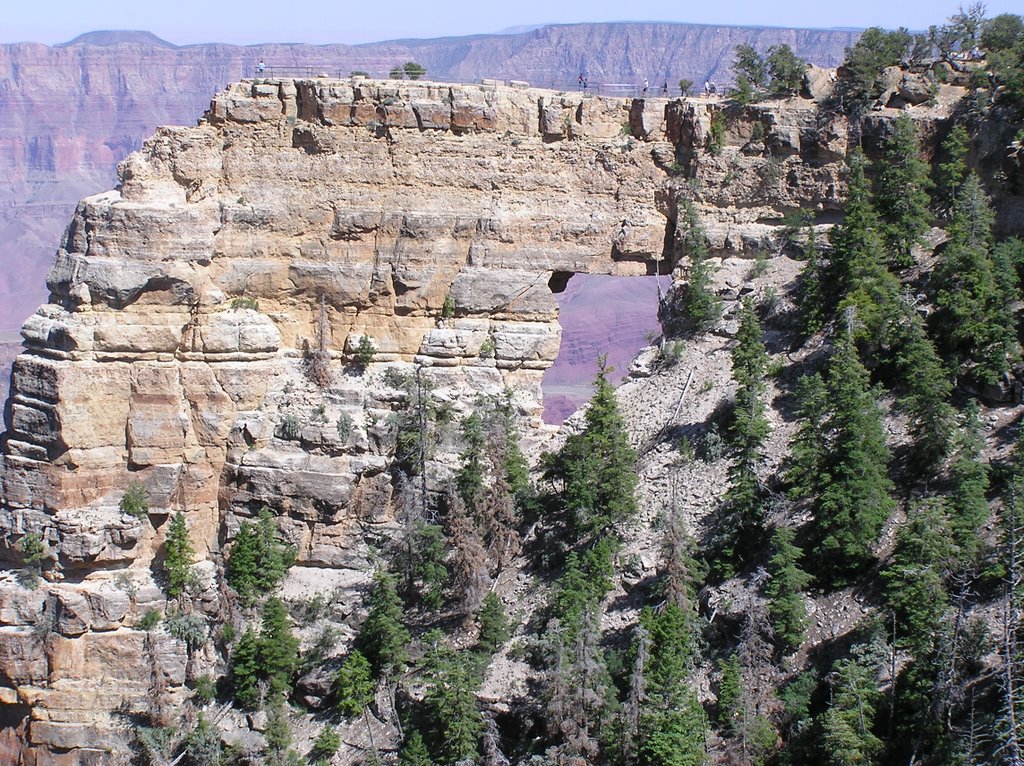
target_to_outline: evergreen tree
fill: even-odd
[[[894,615],[897,646],[908,648],[916,657],[925,657],[932,649],[939,632],[939,624],[948,606],[945,579],[954,561],[954,550],[949,537],[946,510],[940,499],[921,502],[908,516],[907,523],[900,529],[890,565],[882,572],[887,602]]]
[[[874,645],[862,645],[854,648],[851,658],[837,662],[833,675],[832,696],[828,709],[818,717],[821,736],[821,762],[830,766],[868,766],[874,764],[883,747],[883,741],[874,733],[875,719],[883,697],[878,688],[878,677],[885,660],[882,648]]]
[[[807,239],[803,248],[805,264],[801,273],[800,284],[800,309],[803,332],[807,335],[813,335],[824,327],[827,311],[825,287],[823,283],[824,275],[824,266],[813,226],[808,224]]]
[[[790,527],[778,526],[773,534],[772,543],[773,554],[768,566],[769,579],[765,589],[768,597],[768,613],[779,647],[785,650],[792,650],[798,647],[806,638],[807,614],[806,603],[803,593],[813,579],[798,565],[803,552],[794,542],[795,533]]]
[[[977,530],[988,518],[988,503],[986,497],[989,485],[988,470],[983,458],[984,442],[981,431],[979,407],[975,399],[970,399],[964,409],[962,424],[956,440],[956,447],[950,470],[951,489],[950,496],[951,527],[962,558],[968,561],[973,557],[978,545]]]
[[[267,680],[269,693],[275,697],[291,691],[292,685],[291,680],[299,666],[299,640],[291,633],[289,617],[281,600],[272,596],[264,605],[261,615],[261,628],[259,644],[259,656],[262,676]]]
[[[841,225],[834,228],[830,234],[832,249],[828,267],[825,274],[833,293],[829,304],[848,314],[852,312],[856,319],[855,332],[857,340],[867,346],[879,347],[886,345],[888,325],[898,313],[900,290],[899,282],[887,269],[885,248],[881,233],[883,226],[874,208],[866,174],[867,164],[862,152],[854,151],[849,160],[849,189],[845,218]]]
[[[255,525],[243,522],[236,536],[227,561],[226,570],[227,581],[238,594],[243,605],[252,606],[262,596],[272,591],[283,578],[294,561],[295,550],[279,541],[276,523],[268,508],[262,508],[259,513]]]
[[[796,499],[807,497],[817,494],[821,487],[826,450],[826,425],[829,409],[828,391],[823,378],[818,372],[802,376],[798,381],[796,389],[798,429],[791,445],[790,467],[785,477],[790,484],[790,495]]]
[[[434,645],[424,661],[428,684],[424,699],[427,718],[430,722],[430,730],[436,738],[436,754],[442,763],[455,763],[469,759],[475,761],[479,754],[479,743],[483,730],[483,719],[478,708],[475,694],[479,683],[473,662],[467,657],[444,646],[439,631],[433,637]]]
[[[353,718],[361,714],[366,707],[373,701],[375,688],[372,677],[373,670],[368,660],[359,650],[352,650],[341,665],[335,678],[335,689],[338,701],[338,709],[342,716],[349,718]]]
[[[463,421],[462,435],[465,447],[461,456],[462,466],[456,474],[456,486],[465,506],[473,512],[482,502],[484,495],[485,472],[484,457],[485,440],[483,419],[475,411]]]
[[[482,607],[477,617],[480,628],[478,642],[478,648],[488,653],[493,653],[505,643],[510,638],[510,626],[501,600],[493,591],[489,591],[484,598]]]
[[[815,555],[819,570],[829,578],[840,579],[859,570],[870,557],[872,547],[895,505],[891,496],[892,484],[886,472],[889,456],[880,411],[868,382],[868,376],[848,333],[840,338],[830,364],[827,388],[831,411],[824,428],[830,437],[821,462],[826,477],[818,499],[812,532]]]
[[[232,685],[235,699],[242,708],[249,709],[256,709],[260,703],[260,695],[259,682],[262,676],[262,667],[260,661],[260,643],[259,636],[250,626],[245,629],[234,650],[231,661],[231,669]]]
[[[690,678],[696,647],[693,616],[674,604],[667,604],[658,610],[645,609],[641,614],[640,623],[649,640],[649,659],[644,670],[645,703],[641,708],[636,762],[641,766],[697,766],[707,760],[704,746],[706,723],[705,716],[690,682]]]
[[[758,544],[763,524],[759,485],[756,469],[763,459],[762,449],[769,430],[763,398],[765,387],[765,373],[768,357],[761,339],[761,329],[750,299],[744,301],[740,314],[737,342],[732,351],[733,376],[737,383],[736,397],[728,430],[729,439],[734,453],[729,472],[730,485],[724,499],[729,527],[721,554],[724,571],[731,571],[731,563],[738,558],[742,560]]]
[[[636,512],[636,453],[629,441],[629,437],[615,397],[614,389],[607,378],[609,371],[602,356],[595,382],[595,390],[585,414],[585,425],[582,432],[568,436],[558,456],[547,458],[546,478],[562,483],[561,501],[567,513],[571,532],[576,539],[605,532],[613,525],[630,517]]]
[[[964,183],[954,206],[950,241],[943,251],[933,276],[934,296],[937,309],[932,318],[935,331],[944,350],[961,370],[984,383],[997,383],[1016,356],[1016,328],[1012,307],[1016,294],[1017,279],[1011,265],[1003,259],[994,260],[990,251],[993,214],[976,175],[971,173]]]
[[[434,763],[431,759],[427,748],[419,729],[413,729],[408,732],[400,750],[398,762],[400,766],[434,766]]]
[[[179,597],[183,592],[190,579],[194,562],[194,551],[189,538],[188,529],[184,514],[179,511],[171,519],[168,529],[165,544],[165,558],[163,566],[167,581],[167,592],[170,597]]]
[[[368,601],[370,609],[357,637],[356,646],[370,663],[377,676],[399,669],[407,660],[407,646],[411,637],[403,622],[403,610],[401,600],[398,595],[395,576],[379,569],[373,579]]]
[[[882,222],[882,231],[891,264],[898,268],[906,268],[914,264],[912,248],[919,243],[930,225],[931,217],[929,210],[931,183],[928,164],[920,158],[920,148],[913,121],[905,114],[901,114],[893,123],[893,132],[885,143],[876,185],[875,205]]]
[[[781,44],[768,48],[765,61],[769,79],[769,89],[773,94],[784,95],[795,95],[801,88],[804,76],[809,64],[804,60],[796,56],[788,44]]]
[[[443,600],[445,586],[449,576],[448,570],[444,563],[447,553],[446,545],[447,541],[440,526],[419,520],[413,524],[411,547],[411,559],[408,573],[408,579],[418,591],[423,602],[429,608],[435,610],[439,609]]]
[[[911,427],[915,442],[914,462],[918,468],[927,471],[934,469],[948,453],[955,428],[955,411],[948,401],[952,388],[947,371],[926,333],[923,321],[912,307],[903,302],[895,328],[888,333],[895,348],[895,366],[899,373],[901,393],[900,400],[911,419]]]
[[[715,269],[709,258],[707,238],[698,213],[689,200],[682,200],[677,227],[677,235],[680,255],[687,259],[689,266],[686,285],[674,289],[670,300],[659,308],[659,318],[670,331],[684,330],[699,334],[709,331],[721,317],[722,303],[714,293],[712,285]],[[684,327],[677,327],[680,318],[688,324]],[[712,129],[720,122],[713,121]]]
[[[970,145],[970,136],[963,123],[957,123],[943,142],[941,148],[941,153],[946,160],[938,165],[936,171],[936,189],[937,195],[942,202],[944,209],[951,210],[958,195],[960,189],[968,174],[967,156]]]

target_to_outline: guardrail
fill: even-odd
[[[368,79],[381,80],[395,80],[401,82],[430,79],[434,82],[463,85],[498,85],[516,87],[524,87],[525,83],[514,79],[484,78],[472,82],[435,78],[428,78],[426,73],[415,78],[404,76],[400,78],[391,77],[389,72],[354,73],[349,70],[319,66],[278,66],[264,65],[262,71],[258,65],[252,68],[252,76],[257,79],[264,78],[320,78],[349,79],[354,76],[363,76]],[[577,82],[566,84],[537,84],[536,87],[565,93],[574,92],[584,95],[590,94],[626,98],[676,98],[680,96],[677,88],[667,88],[664,83],[660,86],[644,88],[642,84],[598,82],[588,81],[585,88]],[[697,95],[691,90],[684,95]],[[710,94],[710,98],[715,98],[715,94]]]

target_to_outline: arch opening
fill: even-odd
[[[588,400],[592,394],[598,357],[604,353],[612,372],[608,379],[617,386],[627,374],[630,363],[637,353],[662,332],[658,317],[658,289],[656,276],[620,276],[555,272],[548,281],[559,307],[559,322],[562,328],[560,349],[553,366],[546,371],[542,383],[544,398],[544,422],[559,425]]]

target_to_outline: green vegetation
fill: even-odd
[[[291,632],[287,613],[281,600],[273,597],[266,600],[261,613],[261,625],[259,633],[248,627],[239,640],[231,656],[231,674],[234,696],[239,705],[247,709],[255,709],[265,702],[264,691],[271,702],[278,701],[291,692],[293,675],[299,666],[299,641]]]
[[[354,650],[346,657],[335,678],[335,689],[338,710],[345,718],[353,718],[362,714],[364,710],[373,700],[375,686],[372,676],[373,672],[370,663],[359,650]]]
[[[887,31],[877,27],[871,27],[863,32],[854,46],[846,50],[846,57],[841,69],[841,77],[838,88],[843,107],[852,114],[861,114],[881,93],[881,76],[885,68],[898,65],[907,54],[912,38],[906,29]]]
[[[235,538],[226,563],[226,580],[235,591],[243,605],[252,606],[263,596],[269,594],[283,579],[294,560],[295,551],[280,540],[276,522],[269,509],[261,508],[255,523],[243,522]]]
[[[137,518],[143,518],[147,517],[149,509],[149,499],[145,488],[140,482],[130,482],[119,503],[119,507],[122,512]]]
[[[408,658],[406,647],[411,637],[403,622],[404,611],[397,590],[396,577],[384,571],[379,571],[375,574],[368,601],[370,611],[360,630],[356,643],[357,647],[370,663],[376,676],[397,672]]]
[[[360,369],[365,370],[372,362],[377,352],[376,346],[370,338],[365,334],[360,336],[360,338],[354,353],[354,362]]]
[[[545,477],[560,488],[559,496],[570,535],[577,539],[604,534],[614,525],[631,517],[636,511],[636,454],[630,443],[612,386],[608,379],[610,371],[601,357],[595,384],[595,390],[585,415],[585,426],[581,433],[570,435],[558,455],[546,457]]]
[[[165,544],[165,557],[163,567],[167,582],[167,594],[172,597],[180,597],[193,576],[192,569],[194,562],[194,550],[191,544],[187,525],[184,514],[179,511],[171,519],[168,528]]]
[[[259,304],[257,300],[250,297],[241,296],[230,299],[230,308],[235,309],[246,309],[255,311],[259,311]]]

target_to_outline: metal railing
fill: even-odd
[[[515,79],[483,78],[470,82],[462,80],[431,77],[425,72],[414,79],[407,76],[401,78],[391,77],[391,72],[369,72],[345,70],[323,66],[289,66],[265,65],[262,70],[257,65],[252,67],[252,77],[256,79],[308,79],[323,78],[348,80],[355,76],[363,76],[368,79],[401,82],[428,81],[457,85],[496,84],[507,87],[513,87],[521,81]],[[718,94],[708,94],[692,89],[680,95],[678,87],[666,87],[666,83],[646,88],[641,84],[588,81],[585,88],[576,82],[565,84],[529,83],[527,87],[534,87],[558,92],[626,98],[677,98],[682,95],[712,98],[721,97],[721,88]]]

